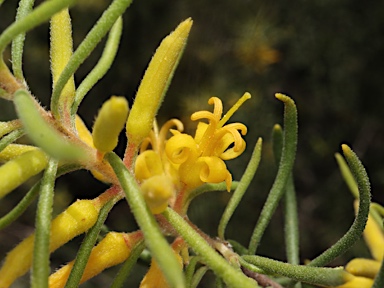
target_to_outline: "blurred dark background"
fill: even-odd
[[[159,42],[183,20],[191,16],[194,21],[188,44],[158,117],[160,124],[172,116],[183,120],[189,130],[195,128],[193,123],[187,123],[190,114],[196,110],[210,109],[206,101],[213,95],[222,98],[225,111],[247,90],[253,96],[231,120],[244,122],[250,128],[246,137],[248,147],[243,156],[228,163],[234,179],[240,179],[258,136],[264,139],[262,162],[256,176],[227,229],[227,237],[246,245],[274,179],[276,170],[271,150],[270,135],[274,123],[282,123],[283,105],[273,97],[276,92],[286,93],[295,100],[299,113],[299,141],[294,171],[300,221],[301,261],[313,258],[337,241],[350,226],[354,218],[353,199],[341,177],[334,156],[343,142],[351,145],[366,167],[371,180],[373,201],[384,203],[384,168],[383,164],[384,129],[382,108],[384,104],[382,80],[384,75],[383,1],[362,2],[355,0],[272,1],[254,0],[224,1],[170,1],[147,0],[134,2],[124,15],[124,28],[121,46],[111,70],[91,91],[82,103],[79,113],[90,128],[101,103],[113,95],[124,95],[132,101],[146,67]],[[33,94],[48,108],[51,89],[49,65],[48,24],[44,24],[27,34],[24,62],[26,78]],[[85,172],[77,172],[58,179],[55,203],[56,214],[77,198],[94,198],[106,188]],[[195,200],[190,209],[190,218],[209,234],[215,237],[221,213],[231,195],[226,192],[215,192]],[[109,3],[108,1],[82,1],[72,9],[74,42],[76,48]],[[285,261],[282,212],[280,206],[262,240],[258,253]],[[0,233],[0,257],[33,230],[35,203],[16,223]],[[112,212],[107,223],[110,230],[131,231],[136,227],[126,203],[120,203]],[[53,264],[57,266],[73,258],[81,239],[77,239],[54,253]],[[5,1],[0,10],[0,27],[2,31],[14,20],[16,1]],[[97,61],[103,48],[103,41],[76,73],[76,83],[80,83]],[[28,184],[1,200],[0,211],[2,216],[13,207],[27,190]],[[342,265],[355,255],[370,257],[363,241],[359,241],[348,253],[334,261],[333,265]],[[106,287],[116,271],[116,267],[91,281],[83,287]],[[11,104],[2,100],[0,104],[0,121],[15,118]],[[137,286],[146,268],[139,266],[135,271],[130,285]],[[122,153],[125,144],[123,135],[117,152]],[[209,274],[203,285],[210,287]],[[11,59],[8,50],[5,59]]]

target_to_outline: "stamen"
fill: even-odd
[[[250,93],[246,92],[230,109],[219,122],[218,125],[218,127],[222,127],[229,119],[240,107],[245,101],[251,98],[251,97]]]

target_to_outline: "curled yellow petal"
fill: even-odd
[[[78,200],[70,206],[53,220],[51,224],[50,237],[50,245],[49,250],[52,252],[70,240],[91,228],[97,220],[98,214],[101,207],[91,200]],[[9,252],[0,270],[0,287],[9,287],[14,281],[16,279],[26,273],[31,266],[32,262],[34,235],[34,233],[25,239]]]
[[[111,151],[117,146],[118,141],[118,137],[123,128],[127,118],[128,112],[128,104],[127,100],[123,97],[119,97],[113,96],[107,101],[103,104],[96,119],[93,129],[92,135],[93,137],[93,143],[96,148],[103,153]]]
[[[378,272],[380,268],[381,263],[377,261],[370,259],[358,258],[356,258],[352,260],[346,265],[345,270],[352,274],[356,276],[368,277],[369,278],[374,279]]]
[[[197,158],[198,154],[195,140],[189,135],[180,133],[173,136],[166,142],[165,151],[167,156],[172,163],[177,164],[185,163],[188,159]]]
[[[197,162],[203,164],[201,168],[200,174],[200,178],[203,182],[210,183],[219,183],[225,181],[228,175],[228,171],[224,161],[217,157],[200,157]]]
[[[163,40],[154,55],[146,71],[137,93],[133,107],[128,118],[126,127],[127,131],[127,136],[129,140],[133,145],[138,146],[144,138],[148,136],[152,128],[153,122],[164,96],[179,60],[186,44],[187,38],[192,25],[192,20],[189,18],[181,23],[172,33]]]
[[[14,189],[26,181],[26,180],[42,171],[46,166],[48,162],[47,156],[39,149],[34,149],[24,153],[17,157],[7,162],[0,167],[0,198],[4,197]]]
[[[142,239],[141,232],[136,232],[128,234],[124,233],[110,232],[105,237],[99,244],[92,249],[89,259],[80,282],[82,283],[102,272],[103,270],[121,263],[129,257],[133,247]],[[64,288],[74,263],[74,260],[58,270],[49,277],[49,288]]]

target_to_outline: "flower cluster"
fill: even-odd
[[[79,46],[73,51],[71,19],[68,7],[74,4],[75,0],[49,0],[32,9],[29,1],[21,0],[16,21],[0,35],[0,97],[14,104],[18,119],[0,122],[0,198],[6,197],[33,176],[43,172],[41,177],[12,210],[0,219],[0,230],[17,220],[37,196],[35,232],[16,245],[6,256],[0,269],[0,288],[10,287],[15,280],[31,270],[31,287],[75,287],[111,267],[124,262],[111,287],[122,287],[131,269],[146,248],[150,255],[150,268],[142,280],[140,287],[196,287],[205,273],[211,269],[217,278],[217,284],[243,288],[264,287],[282,287],[278,282],[287,283],[300,282],[329,287],[379,287],[384,280],[383,256],[384,238],[380,223],[384,210],[378,203],[365,228],[370,208],[370,194],[369,181],[363,166],[352,150],[346,145],[342,146],[347,163],[342,170],[349,172],[358,184],[359,204],[355,221],[350,230],[333,246],[305,265],[299,265],[297,216],[292,172],[297,144],[297,112],[295,103],[290,97],[277,93],[276,98],[284,103],[284,130],[277,124],[273,132],[273,150],[279,163],[277,175],[247,248],[225,236],[225,229],[254,176],[260,162],[262,139],[257,140],[253,153],[240,181],[233,180],[226,162],[239,156],[245,151],[247,127],[241,123],[228,123],[232,116],[251,95],[247,92],[223,115],[223,102],[217,97],[210,98],[207,103],[213,106],[213,111],[197,111],[191,115],[191,120],[199,122],[193,135],[184,132],[183,123],[176,119],[167,120],[159,129],[156,116],[186,44],[193,22],[187,19],[162,41],[151,60],[140,84],[131,108],[125,96],[113,96],[102,105],[90,131],[77,113],[82,99],[111,66],[116,54],[122,32],[122,15],[130,4],[130,0],[114,0]],[[23,74],[22,57],[25,32],[49,19],[51,35],[50,50],[53,85],[50,110],[46,110],[31,93]],[[53,219],[52,210],[56,177],[81,169],[88,170],[97,179],[110,186],[95,199],[78,199]],[[217,238],[209,236],[188,218],[188,208],[192,200],[203,193],[220,190],[233,193],[220,221]],[[287,263],[255,255],[262,236],[283,195],[287,205],[285,235],[287,239]],[[122,199],[126,200],[140,229],[134,231],[102,233],[102,227],[115,204]],[[350,248],[359,238],[363,232],[375,260],[353,259],[344,269],[323,267]],[[50,257],[53,252],[80,234],[86,234],[75,259],[54,272],[50,272]],[[96,46],[109,31],[104,51],[96,66],[77,87],[74,79],[75,72]],[[124,154],[121,158],[113,152],[124,129],[128,141]],[[12,70],[5,63],[3,51],[12,40]],[[30,144],[19,144],[18,139],[25,134],[30,138]]]
[[[170,202],[172,207],[181,212],[186,212],[187,204],[184,199],[188,197],[189,192],[205,183],[219,183],[225,181],[227,190],[230,191],[232,180],[231,174],[228,170],[224,161],[235,158],[241,154],[245,149],[246,144],[242,137],[246,132],[246,126],[240,123],[224,125],[230,117],[251,94],[247,93],[230,109],[222,119],[222,102],[218,97],[213,97],[207,102],[214,105],[214,112],[200,111],[193,114],[190,119],[195,120],[204,118],[208,119],[209,123],[199,122],[194,137],[186,133],[182,133],[183,125],[179,120],[173,119],[166,122],[158,132],[157,128],[151,131],[149,137],[145,138],[140,148],[140,152],[135,163],[135,175],[141,186],[145,198],[152,212],[156,214],[163,212]],[[166,139],[168,132],[173,133],[170,138]],[[180,203],[185,205],[180,207]]]

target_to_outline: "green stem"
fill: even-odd
[[[7,135],[1,138],[0,141],[0,152],[10,144],[17,140],[19,138],[24,135],[24,133],[23,129],[18,129],[11,132]]]
[[[312,267],[304,265],[298,265],[286,263],[259,256],[251,255],[242,256],[241,262],[243,265],[244,261],[260,268],[270,275],[279,275],[287,277],[297,281],[305,282],[311,284],[325,286],[337,286],[342,284],[346,282],[346,278],[348,273],[343,270],[343,268],[324,268]],[[248,265],[247,268],[253,267]]]
[[[227,183],[224,182],[220,183],[206,183],[191,191],[187,193],[186,197],[183,200],[183,204],[181,205],[183,210],[182,213],[186,214],[186,213],[191,202],[196,197],[208,192],[219,191],[224,191],[228,188],[226,188],[226,184]],[[239,183],[240,182],[234,181],[231,184],[231,190],[233,190],[237,188]]]
[[[114,0],[104,12],[97,22],[78,47],[71,57],[56,83],[53,89],[51,100],[51,111],[55,118],[59,119],[59,100],[62,90],[69,79],[90,54],[101,40],[108,32],[116,21],[124,12],[132,2],[132,0]]]
[[[129,257],[122,266],[114,280],[111,286],[111,288],[120,288],[124,287],[124,283],[128,276],[134,265],[137,261],[141,254],[141,253],[145,247],[145,245],[144,241],[140,241],[133,249],[131,252]]]
[[[292,264],[300,264],[299,255],[299,236],[298,221],[297,206],[295,188],[294,186],[292,174],[289,179],[286,186],[285,199],[285,242],[287,258],[287,261]]]
[[[201,281],[201,280],[205,274],[209,269],[207,266],[203,266],[198,269],[194,275],[191,284],[190,288],[196,288]]]
[[[111,30],[109,34],[108,39],[101,57],[96,65],[92,70],[80,84],[76,91],[75,97],[71,112],[72,116],[76,115],[79,106],[84,97],[88,92],[106,73],[110,68],[117,53],[119,45],[122,32],[123,24],[122,17],[119,17],[116,21]]]
[[[229,202],[225,209],[220,221],[218,229],[218,235],[221,239],[225,239],[225,235],[224,235],[226,227],[234,212],[253,179],[259,165],[261,157],[262,144],[262,140],[263,139],[259,138],[254,148],[251,158],[245,171],[240,181]]]
[[[77,1],[75,0],[50,0],[44,2],[35,9],[30,13],[18,21],[15,22],[8,27],[0,36],[0,54],[4,54],[3,53],[6,47],[18,34],[24,33],[49,20],[51,16],[63,9],[72,5]]]
[[[31,281],[31,287],[36,288],[48,288],[48,279],[50,272],[49,259],[50,253],[49,249],[50,245],[50,231],[52,216],[52,210],[54,191],[54,185],[56,177],[58,162],[57,160],[51,159],[49,161],[40,186],[40,195],[37,209],[36,220],[36,227],[34,245]]]
[[[233,267],[208,244],[205,239],[200,236],[182,217],[170,208],[167,208],[162,214],[173,227],[188,244],[202,259],[205,264],[211,268],[218,277],[222,278],[227,285],[231,287],[237,287],[241,288],[252,287],[258,287],[254,281],[247,277],[239,270]]]
[[[196,269],[196,265],[201,261],[201,257],[197,256],[194,256],[189,259],[189,263],[185,270],[186,286],[189,288],[191,287],[192,283],[192,279]]]
[[[116,154],[110,152],[105,155],[106,160],[110,163],[115,173],[126,196],[126,199],[136,220],[144,235],[145,241],[153,256],[162,270],[171,287],[185,287],[184,278],[178,261],[176,258],[172,249],[162,234],[158,225],[154,217],[147,206],[139,186],[122,161]]]
[[[65,288],[78,287],[85,268],[88,262],[89,257],[94,246],[96,242],[100,231],[110,211],[116,202],[116,200],[112,199],[105,204],[100,211],[98,218],[95,224],[87,233],[79,249],[73,266],[70,274],[66,283]]]
[[[12,59],[12,69],[15,76],[18,80],[24,80],[23,72],[22,67],[22,59],[25,37],[25,33],[21,33],[14,38],[12,42],[12,47],[11,51]],[[19,5],[16,16],[16,22],[19,21],[30,13],[32,9],[34,4],[34,0],[20,0]]]
[[[286,251],[288,263],[295,264],[299,264],[299,235],[298,220],[297,207],[296,194],[295,190],[293,177],[292,172],[286,185],[286,189],[284,202],[285,206],[285,241]],[[272,134],[272,140],[273,152],[275,157],[276,163],[279,163],[281,159],[281,154],[283,147],[283,131],[280,125],[276,124],[273,129]]]
[[[368,218],[371,194],[370,193],[370,186],[369,179],[364,167],[354,152],[346,145],[342,145],[343,152],[353,175],[358,186],[359,194],[359,206],[357,214],[353,223],[348,231],[336,243],[310,262],[308,265],[313,266],[323,266],[327,264],[337,257],[346,252],[361,236],[364,230]]]
[[[255,254],[263,234],[284,192],[286,184],[291,173],[294,162],[296,152],[297,140],[297,110],[294,101],[287,96],[277,94],[276,97],[283,102],[285,107],[284,118],[284,137],[282,154],[277,174],[274,182],[263,208],[251,238],[248,249],[250,254]]]

